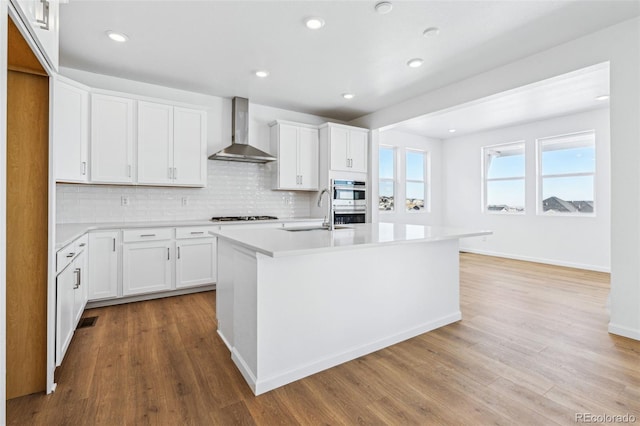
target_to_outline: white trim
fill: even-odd
[[[486,214],[493,214],[497,215],[514,214],[525,215],[527,210],[526,201],[526,166],[527,162],[526,147],[526,140],[518,140],[517,141],[481,146],[481,211]],[[524,201],[523,210],[514,212],[510,211],[505,212],[492,210],[488,210],[488,182],[503,181],[517,181],[522,179],[524,186],[523,191]],[[522,155],[524,159],[524,167],[522,176],[515,176],[496,178],[487,178],[489,165],[487,159],[489,151],[503,146],[506,150],[522,150]]]
[[[7,101],[6,90],[2,89],[0,93],[1,112],[0,117],[0,197],[3,201],[0,205],[0,226],[2,230],[0,234],[0,312],[3,312],[0,316],[0,425],[6,424],[6,313],[6,201],[6,119],[6,109]],[[7,88],[7,51],[8,19],[7,2],[0,0],[0,87]]]
[[[532,262],[579,269],[609,273],[611,272],[610,267],[606,267],[595,265],[585,264],[538,257],[515,255],[506,253],[484,250],[480,250],[472,248],[467,248],[461,247],[459,252],[464,252],[503,258]]]
[[[640,341],[640,329],[634,329],[617,324],[609,323],[608,328],[608,332],[617,335]]]

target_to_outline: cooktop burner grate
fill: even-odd
[[[211,221],[217,222],[240,221],[253,221],[272,220],[276,220],[279,218],[272,216],[236,216],[234,217],[230,216],[225,217],[211,217]]]

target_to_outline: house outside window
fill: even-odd
[[[483,165],[483,211],[491,213],[524,213],[525,209],[525,141],[519,141],[511,143],[484,147],[482,151]]]
[[[571,134],[537,139],[538,165],[538,214],[592,215],[595,213],[595,189],[594,191],[596,169],[595,164],[595,131],[589,131]]]
[[[395,210],[395,158],[396,152],[395,148],[387,146],[380,146],[379,151],[379,211],[391,211]]]
[[[405,204],[407,212],[415,212],[426,211],[428,196],[426,179],[427,165],[427,153],[419,150],[406,149],[405,168],[406,173],[405,180],[406,189],[405,200]]]

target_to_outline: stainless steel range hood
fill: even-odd
[[[234,97],[232,101],[232,144],[224,149],[208,157],[211,160],[218,160],[242,162],[264,163],[276,160],[275,157],[248,144],[248,125],[249,127],[248,112],[249,103],[247,98]]]

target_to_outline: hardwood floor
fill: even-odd
[[[608,274],[467,254],[461,254],[461,285],[462,321],[425,334],[256,397],[251,392],[230,359],[230,354],[215,332],[215,292],[211,292],[90,310],[83,316],[99,316],[96,326],[78,330],[57,377],[58,387],[53,395],[37,394],[8,401],[8,423],[19,425],[119,425],[196,425],[437,424],[484,424],[525,425],[576,424],[576,412],[597,415],[633,415],[640,424],[640,342],[607,334],[608,317],[605,306],[610,278]]]

